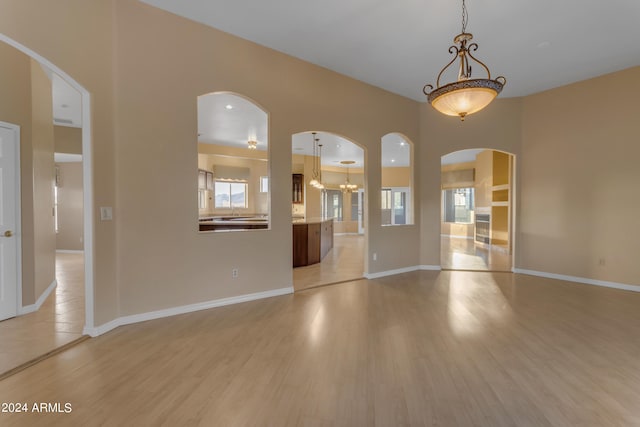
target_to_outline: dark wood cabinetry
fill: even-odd
[[[321,261],[333,247],[333,219],[328,220],[309,222],[305,222],[293,224],[293,267],[297,267],[309,265],[317,263]]]
[[[304,203],[304,174],[292,174],[292,203],[300,204]]]

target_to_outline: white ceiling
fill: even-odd
[[[268,115],[256,105],[247,99],[231,93],[215,93],[198,97],[198,141],[206,143],[247,148],[248,140],[257,140],[257,150],[266,150],[268,146]]]
[[[448,49],[454,37],[461,29],[461,1],[428,0],[399,2],[376,0],[328,0],[317,2],[305,2],[294,0],[140,0],[147,3],[396,93],[420,101],[426,101],[421,88],[428,83],[434,84],[439,71],[451,59]],[[509,97],[526,95],[640,64],[640,0],[536,0],[468,0],[469,23],[466,30],[472,33],[479,46],[476,56],[488,65],[493,77],[504,75],[508,81],[501,96]],[[479,74],[480,66],[473,69]]]
[[[471,162],[475,161],[477,154],[485,150],[486,149],[467,149],[450,153],[441,157],[441,164],[444,165]]]
[[[71,86],[63,79],[55,73],[50,72],[52,84],[53,111],[54,123],[56,125],[81,128],[82,124],[81,94]]]
[[[354,143],[337,135],[325,132],[317,132],[316,137],[319,139],[318,144],[322,144],[321,159],[322,166],[347,167],[339,162],[343,161],[354,161],[355,163],[347,166],[350,168],[360,168],[364,167],[364,150]],[[292,135],[292,153],[295,154],[313,155],[313,136],[311,132],[306,132]]]

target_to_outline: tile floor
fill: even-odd
[[[512,256],[508,254],[506,250],[498,246],[493,246],[477,244],[471,239],[453,238],[446,236],[441,236],[441,265],[443,269],[485,271],[511,271],[512,267]]]
[[[293,276],[294,288],[296,291],[338,282],[362,278],[364,270],[364,235],[338,234],[334,236],[334,247],[325,257],[321,263],[308,266],[293,268]]]
[[[20,316],[0,322],[0,374],[8,371],[73,341],[81,337],[85,321],[84,302],[84,266],[83,253],[56,253],[56,272],[57,286],[55,290],[46,300],[39,311]]]

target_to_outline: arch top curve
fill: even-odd
[[[242,93],[237,92],[233,91],[228,91],[224,90],[222,91],[215,91],[202,94],[197,96],[198,102],[202,99],[212,96],[225,96],[238,98],[245,102],[249,103],[256,107],[269,116],[269,110],[260,103],[251,97]]]

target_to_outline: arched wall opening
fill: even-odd
[[[323,131],[305,131],[292,135],[292,201],[291,208],[293,224],[293,265],[294,289],[299,290],[363,277],[367,242],[366,177],[366,148],[345,136]],[[320,228],[320,250],[316,253],[311,249],[316,243],[310,244],[316,227]]]
[[[94,224],[92,150],[91,105],[91,95],[87,90],[63,70],[39,54],[3,34],[0,34],[0,41],[16,49],[53,72],[81,94],[82,103],[81,107],[82,123],[81,135],[83,160],[82,177],[84,192],[82,204],[83,214],[84,288],[84,299],[85,311],[83,332],[88,333],[94,329]],[[23,300],[24,291],[22,280],[19,284],[18,299],[17,303],[20,313],[27,313],[37,309],[40,300],[26,306]],[[30,257],[36,256],[34,253],[27,253],[23,252],[20,264],[28,263]],[[21,240],[22,238],[21,231],[19,231]],[[21,216],[25,216],[24,210]]]
[[[414,224],[415,211],[414,176],[413,158],[414,144],[404,135],[395,132],[384,135],[381,140],[381,225],[385,226],[406,225]]]
[[[441,265],[442,269],[492,271],[512,271],[514,266],[515,240],[515,176],[515,155],[504,151],[489,149],[465,149],[441,156]]]
[[[254,101],[243,95],[231,92],[213,92],[198,97],[198,228],[200,232],[221,231],[241,231],[269,229],[271,222],[270,209],[271,203],[270,174],[269,113]]]

